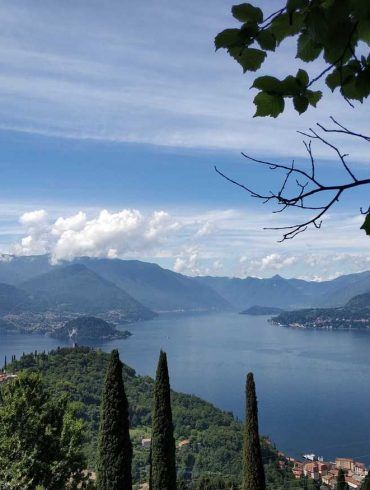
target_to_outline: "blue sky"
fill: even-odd
[[[225,172],[265,190],[267,174],[248,164],[240,155],[241,151],[278,161],[305,158],[302,140],[295,130],[304,130],[317,122],[327,123],[330,115],[358,130],[370,132],[367,108],[360,106],[353,110],[336,95],[329,94],[319,108],[299,117],[290,108],[278,119],[253,119],[251,81],[225,53],[214,53],[213,38],[216,33],[233,24],[229,1],[186,2],[158,0],[154,2],[57,1],[37,2],[4,0],[0,6],[3,28],[0,37],[0,171],[0,247],[3,252],[26,254],[50,252],[56,260],[85,254],[150,260],[188,274],[254,275],[263,277],[275,274],[320,279],[369,268],[369,241],[358,229],[360,225],[359,206],[369,206],[368,189],[352,194],[332,211],[320,231],[313,230],[288,243],[278,244],[279,233],[261,230],[266,225],[290,224],[300,217],[275,215],[217,176],[213,170],[214,163]],[[336,142],[349,152],[357,173],[365,174],[369,165],[367,145],[337,137]],[[265,70],[282,76],[295,71],[299,63],[286,64],[286,56],[294,52],[294,45],[288,41],[266,64]],[[315,146],[323,179],[343,179],[337,163],[326,147]],[[265,1],[259,3],[270,12],[275,2]]]

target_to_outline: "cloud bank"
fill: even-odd
[[[15,254],[24,255],[50,253],[54,261],[64,260],[71,260],[77,256],[106,257],[113,258],[130,254],[135,254],[139,255],[153,250],[164,242],[172,233],[179,228],[179,223],[172,219],[170,215],[163,211],[156,211],[146,216],[136,209],[124,209],[116,213],[103,210],[95,217],[88,219],[87,215],[81,211],[68,217],[60,217],[52,222],[45,210],[37,210],[25,213],[21,216],[20,221],[25,230],[26,234],[14,248]]]
[[[51,254],[52,261],[71,260],[80,256],[136,259],[156,262],[165,267],[189,275],[219,275],[241,277],[251,276],[269,277],[277,273],[286,277],[297,277],[314,280],[323,280],[346,274],[370,269],[369,238],[359,230],[362,218],[349,215],[330,216],[321,230],[310,230],[290,242],[276,243],[280,236],[275,232],[260,229],[267,218],[265,214],[246,216],[244,211],[235,209],[205,211],[197,210],[176,213],[165,210],[154,210],[146,212],[135,209],[123,209],[118,211],[100,210],[65,212],[59,216],[44,209],[25,211],[18,220],[20,227],[18,241],[5,251],[18,255]],[[275,215],[276,225],[282,225],[287,218]],[[338,235],[338,227],[344,232]]]

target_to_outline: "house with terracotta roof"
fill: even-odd
[[[361,488],[362,482],[349,476],[346,476],[345,480],[350,489],[353,489],[358,490]]]
[[[304,474],[304,463],[298,462],[300,461],[295,461],[294,464],[292,471],[294,476],[296,479],[300,479]]]
[[[178,447],[181,448],[190,444],[190,440],[186,439],[187,440],[183,440],[178,443]]]
[[[320,476],[318,466],[316,461],[314,462],[306,463],[304,466],[304,476],[316,480],[318,480]]]

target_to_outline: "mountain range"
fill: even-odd
[[[344,305],[353,297],[370,291],[370,271],[342,276],[330,281],[316,282],[297,279],[286,279],[278,275],[265,279],[249,277],[243,279],[223,277],[189,277],[163,268],[156,264],[135,260],[105,259],[83,257],[70,262],[61,262],[56,265],[52,264],[47,255],[19,257],[4,255],[0,257],[0,315],[27,310],[42,311],[46,310],[76,312],[86,314],[96,314],[106,311],[119,310],[124,311],[128,320],[149,319],[159,312],[170,311],[195,311],[228,310],[241,311],[256,305],[280,308],[287,310],[324,307],[339,307]]]

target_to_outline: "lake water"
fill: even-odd
[[[265,317],[252,317],[230,313],[214,314],[195,315],[163,315],[151,321],[131,325],[129,329],[134,335],[128,339],[107,343],[100,346],[105,350],[119,349],[123,361],[136,369],[139,374],[154,375],[159,349],[164,349],[168,355],[172,388],[177,390],[195,394],[242,418],[244,409],[244,390],[245,376],[248,371],[254,371],[259,402],[261,433],[270,436],[280,449],[293,456],[299,456],[304,453],[313,452],[327,459],[343,456],[353,457],[368,464],[370,463],[370,333],[296,330],[271,325]],[[0,338],[0,358],[34,350],[49,350],[61,343],[48,337],[19,335],[7,335]]]

